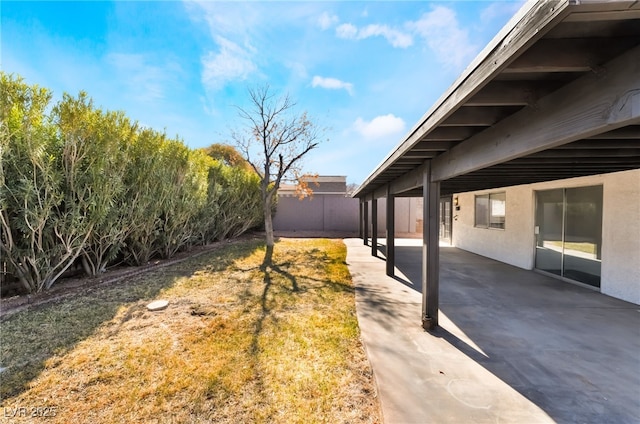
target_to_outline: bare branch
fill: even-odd
[[[272,199],[279,188],[281,182],[291,172],[297,175],[298,166],[302,158],[310,151],[319,145],[319,131],[315,123],[310,120],[305,112],[296,113],[295,109],[296,103],[287,95],[278,97],[273,93],[268,85],[248,89],[250,107],[237,107],[239,117],[246,121],[247,126],[240,132],[236,131],[232,133],[232,137],[241,153],[261,178],[260,184],[262,189],[267,246],[274,246],[271,210]]]

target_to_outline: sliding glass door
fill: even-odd
[[[602,186],[583,187],[540,191],[536,192],[536,243],[535,268],[596,287],[600,287],[602,230]]]
[[[554,190],[540,191],[536,193],[537,198],[536,221],[536,245],[535,266],[537,269],[562,276],[562,258],[564,226],[564,189]]]

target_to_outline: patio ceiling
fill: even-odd
[[[640,1],[530,1],[493,40],[463,74],[371,174],[353,196],[363,198],[384,197],[388,186],[397,196],[421,196],[424,170],[430,166],[431,181],[439,181],[441,194],[485,189],[635,169],[640,167]]]

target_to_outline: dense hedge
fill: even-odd
[[[50,90],[26,84],[20,77],[0,73],[0,271],[21,282],[27,292],[36,292],[48,289],[72,266],[81,266],[88,275],[95,276],[117,261],[140,265],[157,256],[167,258],[188,247],[238,235],[262,222],[259,177],[245,168],[226,164],[211,158],[202,150],[189,149],[183,142],[139,125],[120,112],[104,111],[94,106],[87,94],[82,92],[76,97],[65,94],[61,100],[53,105]]]

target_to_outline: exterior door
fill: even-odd
[[[535,268],[595,287],[600,287],[601,273],[602,217],[602,186],[583,187],[549,190],[536,192],[536,247]]]
[[[446,243],[451,244],[452,240],[452,198],[450,197],[445,197],[440,199],[439,206],[439,239]]]

